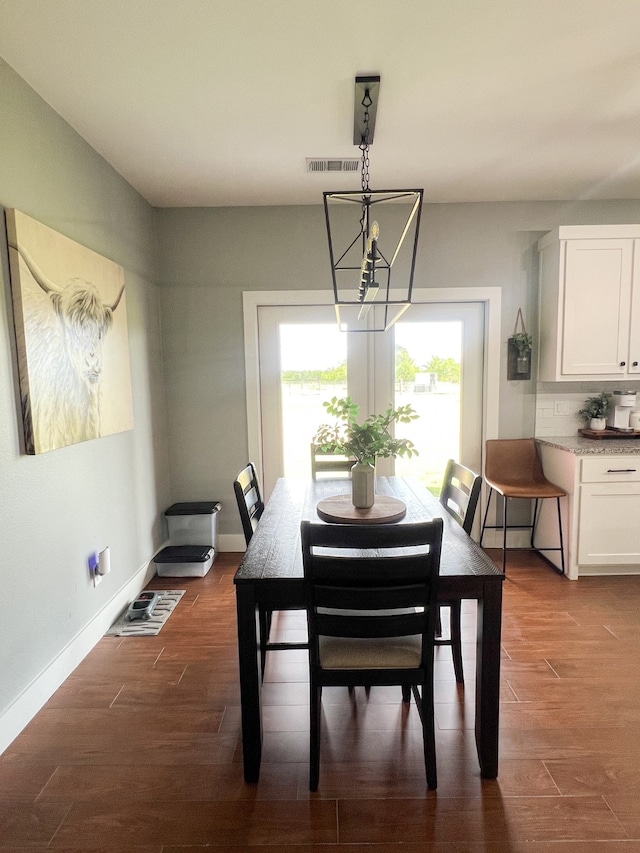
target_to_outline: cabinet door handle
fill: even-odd
[[[621,361],[620,364],[621,368],[622,367],[626,365],[626,362],[625,361]]]
[[[636,469],[627,468],[625,469],[607,469],[607,473],[636,473]]]
[[[637,367],[638,365],[638,361],[633,361],[632,364],[633,367]]]

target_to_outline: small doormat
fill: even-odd
[[[160,594],[160,599],[156,605],[149,619],[126,620],[127,609],[111,627],[104,636],[153,636],[158,634],[179,602],[186,590],[153,590]]]

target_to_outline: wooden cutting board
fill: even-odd
[[[585,437],[602,440],[605,439],[636,439],[640,438],[640,432],[626,432],[607,428],[604,430],[592,430],[588,428],[580,428],[577,432]]]

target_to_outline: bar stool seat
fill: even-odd
[[[531,548],[538,551],[561,551],[561,573],[565,574],[564,550],[560,498],[566,497],[566,491],[546,478],[539,455],[537,444],[534,438],[524,439],[495,439],[486,441],[485,480],[490,489],[481,532],[480,542],[482,546],[485,529],[503,529],[503,541],[502,570],[506,572],[507,529],[531,529]],[[559,539],[559,547],[551,546],[536,546],[534,541],[539,514],[539,501],[550,498],[555,499],[557,504]],[[533,522],[529,525],[518,524],[508,525],[508,502],[509,498],[534,500]],[[487,519],[492,496],[495,491],[503,497],[503,524],[487,525]]]

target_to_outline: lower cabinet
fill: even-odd
[[[578,566],[637,566],[640,572],[640,456],[603,456],[596,458],[582,458],[579,492],[579,513]]]
[[[640,455],[579,455],[567,450],[540,444],[541,457],[546,476],[566,490],[568,496],[562,503],[567,575],[573,580],[581,575],[626,574],[640,574]],[[557,537],[557,523],[548,508],[541,518],[540,535],[536,537],[539,542]],[[550,552],[549,557],[559,566],[559,559]]]

